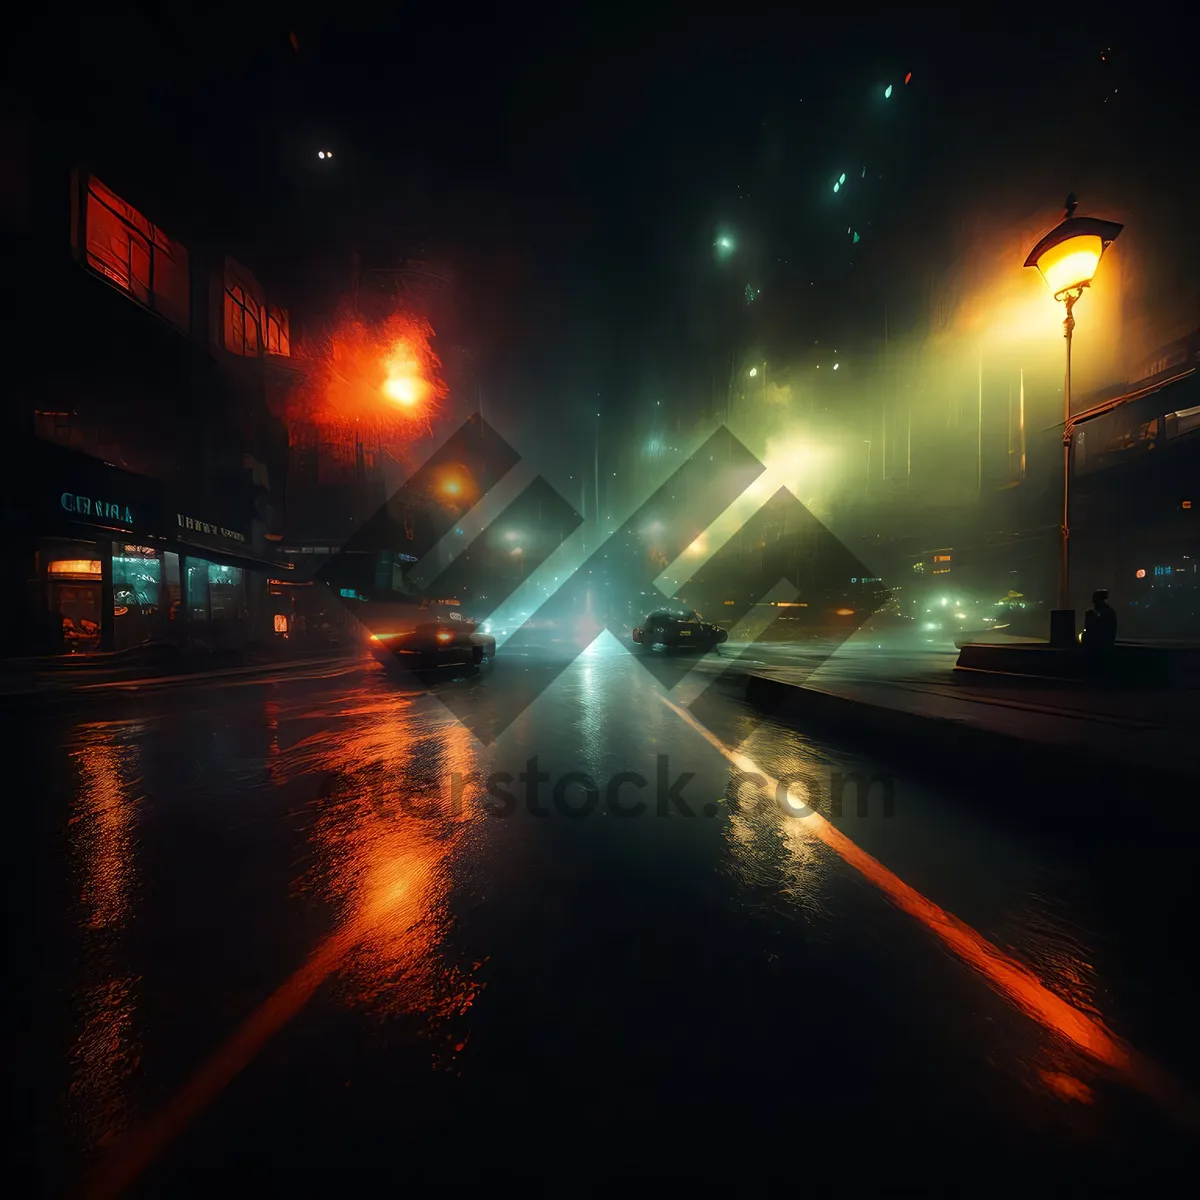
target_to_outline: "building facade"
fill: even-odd
[[[1163,349],[1146,364],[1154,372],[1111,398],[1090,405],[1073,419],[1071,450],[1071,577],[1074,604],[1083,609],[1093,589],[1106,588],[1119,617],[1121,636],[1188,641],[1200,640],[1200,433],[1200,335],[1200,331]]]
[[[138,168],[92,153],[86,136],[34,117],[8,128],[8,185],[2,235],[9,263],[25,283],[25,299],[15,315],[2,402],[9,452],[26,484],[5,503],[4,592],[0,647],[6,657],[117,651],[156,639],[219,649],[242,646],[272,637],[266,580],[274,573],[287,449],[286,431],[269,416],[264,398],[268,382],[291,371],[288,309],[213,240],[204,201],[162,214],[142,200],[150,175],[170,170],[169,154],[155,155]]]

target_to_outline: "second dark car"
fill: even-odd
[[[644,649],[664,648],[695,649],[708,650],[727,640],[728,634],[724,629],[703,619],[696,611],[685,611],[659,610],[648,615],[641,625],[632,630],[632,640]]]

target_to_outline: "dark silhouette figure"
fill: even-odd
[[[1115,643],[1117,626],[1116,612],[1107,604],[1108,591],[1098,591],[1093,594],[1093,607],[1086,612],[1082,640],[1083,648],[1091,653],[1103,653],[1111,649]]]

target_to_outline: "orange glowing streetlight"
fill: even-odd
[[[1024,265],[1038,269],[1055,299],[1065,303],[1064,337],[1066,342],[1066,362],[1064,392],[1064,462],[1059,609],[1051,614],[1051,642],[1060,645],[1075,644],[1074,612],[1070,605],[1069,572],[1069,505],[1070,449],[1073,432],[1071,425],[1071,346],[1075,323],[1073,308],[1085,289],[1090,286],[1105,250],[1122,231],[1124,225],[1095,218],[1074,216],[1077,202],[1073,194],[1067,197],[1065,219],[1038,242],[1029,253]]]
[[[407,377],[385,379],[382,390],[385,396],[403,407],[412,407],[417,404],[420,398],[418,381]]]
[[[448,465],[438,472],[433,485],[437,494],[450,502],[452,507],[459,507],[472,502],[474,498],[474,483],[468,470],[459,464]]]
[[[420,364],[417,360],[413,346],[406,340],[401,339],[395,343],[385,361],[386,377],[381,388],[383,396],[403,408],[412,409],[420,405],[430,391],[429,387],[422,375]]]

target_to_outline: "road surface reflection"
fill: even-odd
[[[139,1064],[141,1050],[136,1018],[139,980],[129,961],[127,937],[137,898],[139,862],[137,850],[139,726],[131,723],[100,723],[82,726],[69,753],[79,779],[68,827],[73,866],[79,882],[79,938],[77,996],[73,1009],[79,1025],[69,1056],[68,1106],[76,1134],[87,1146],[108,1144],[129,1125],[132,1116],[129,1083]]]
[[[326,713],[326,727],[281,756],[274,765],[280,782],[302,773],[327,775],[325,794],[314,803],[315,820],[310,832],[312,860],[297,890],[332,904],[337,914],[338,938],[347,945],[340,967],[346,999],[386,1015],[420,1011],[430,1020],[467,1011],[475,995],[476,983],[439,953],[453,925],[447,897],[453,882],[453,861],[467,826],[483,817],[479,808],[455,803],[446,781],[471,777],[478,771],[471,735],[453,719],[431,720],[429,712],[418,713],[412,697],[361,695],[353,706]]]

